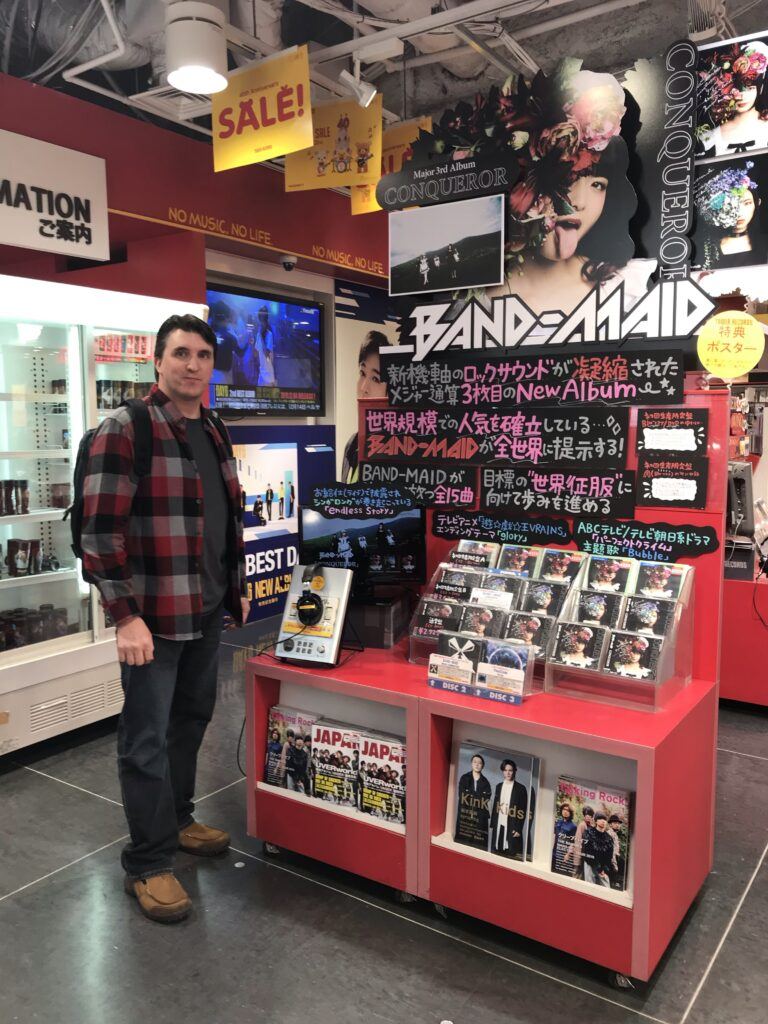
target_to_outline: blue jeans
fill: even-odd
[[[125,700],[118,727],[118,767],[124,807],[130,831],[130,841],[122,852],[121,863],[127,874],[136,878],[148,877],[171,870],[180,830],[193,820],[195,780],[198,751],[215,706],[222,608],[203,617],[202,636],[194,640],[176,641],[154,636],[154,660],[142,667],[122,665],[122,683]]]

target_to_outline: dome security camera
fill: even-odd
[[[292,271],[295,267],[297,263],[297,257],[289,254],[283,254],[280,258],[281,263],[285,271],[288,272]]]

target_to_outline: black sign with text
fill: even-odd
[[[635,475],[633,471],[621,470],[583,470],[560,466],[541,468],[516,467],[508,468],[485,468],[481,470],[481,504],[485,509],[493,511],[503,508],[522,512],[553,513],[577,516],[592,515],[612,516],[620,518],[633,516],[635,506]]]
[[[451,540],[465,539],[524,545],[539,545],[543,546],[567,544],[573,539],[568,521],[545,517],[529,518],[501,512],[497,513],[480,511],[471,513],[436,511],[432,518],[432,532],[435,537]]]
[[[636,449],[647,453],[678,453],[694,455],[706,455],[707,445],[708,410],[704,408],[689,408],[672,408],[642,409],[638,415]]]
[[[363,460],[455,463],[459,464],[484,465],[493,462],[517,464],[607,467],[622,467],[626,463],[629,409],[597,407],[587,409],[560,407],[543,407],[535,410],[519,409],[509,413],[490,413],[474,410],[428,410],[419,412],[388,409],[366,409]]]
[[[637,505],[645,507],[652,506],[664,506],[674,508],[689,508],[702,509],[706,507],[708,467],[708,460],[704,458],[670,454],[665,456],[655,456],[641,455],[638,460],[638,486]]]
[[[450,508],[473,507],[478,500],[478,469],[461,466],[440,467],[415,463],[403,463],[393,464],[362,462],[360,466],[360,482],[374,487],[381,486],[394,487],[403,494],[409,495],[417,505],[438,508]]]
[[[423,363],[415,363],[406,355],[391,354],[382,346],[380,354],[382,380],[386,381],[389,404],[393,407],[415,409],[442,408],[488,410],[522,406],[595,404],[618,405],[678,404],[683,402],[684,374],[682,353],[678,351],[587,353],[568,355],[520,356],[513,354],[444,353]]]
[[[574,520],[573,534],[579,550],[592,554],[615,557],[630,557],[643,561],[652,561],[674,563],[683,558],[694,558],[717,551],[719,544],[716,531],[711,527],[703,527],[691,524],[674,525],[664,522],[646,523],[634,520],[617,521],[599,518]]]
[[[383,484],[369,486],[356,484],[334,483],[313,488],[309,507],[320,512],[326,517],[355,518],[376,518],[393,517],[404,511],[416,508],[416,503],[411,495],[396,487]]]

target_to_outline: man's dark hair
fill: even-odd
[[[589,816],[594,816],[595,813],[593,808],[590,806],[585,806],[583,809],[582,814],[584,817]]]
[[[176,314],[171,316],[164,321],[157,332],[154,355],[155,359],[161,359],[164,353],[168,336],[177,329],[187,332],[198,334],[203,340],[213,348],[215,361],[217,349],[217,337],[213,330],[206,322],[192,314],[186,314],[180,315]],[[158,374],[155,370],[155,379],[158,380]]]
[[[369,357],[380,353],[381,348],[386,347],[389,343],[387,336],[381,331],[374,330],[367,332],[362,343],[359,351],[358,364],[366,362]]]
[[[609,824],[613,823],[617,823],[622,824],[622,818],[615,814],[613,814],[608,818]]]

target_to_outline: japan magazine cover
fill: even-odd
[[[562,776],[558,780],[555,796],[555,820],[551,864],[551,871],[608,888],[625,890],[627,886],[630,845],[630,815],[631,795],[628,790]]]
[[[310,795],[312,730],[317,720],[316,715],[283,705],[275,705],[269,711],[267,746],[265,769],[265,781],[270,784]]]
[[[359,767],[359,752],[360,738],[359,729],[344,724],[322,720],[315,724],[313,731],[312,758],[313,770],[313,797],[342,806],[356,808]]]
[[[401,824],[405,824],[406,748],[403,738],[364,732],[360,738],[360,810],[380,819]]]

